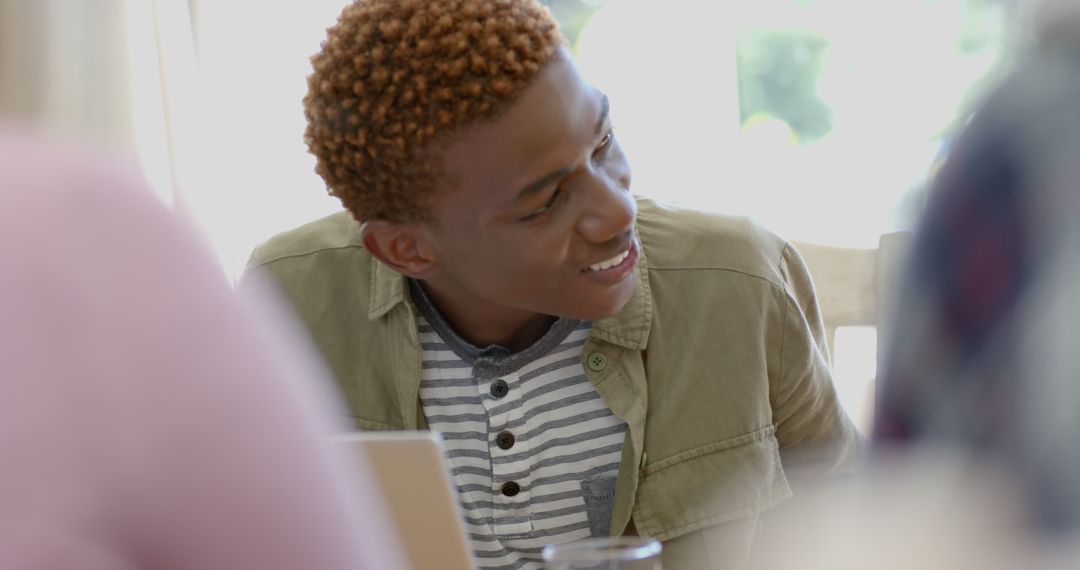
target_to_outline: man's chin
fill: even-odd
[[[620,313],[631,300],[636,286],[636,280],[631,279],[629,286],[624,290],[619,290],[610,296],[587,306],[581,308],[580,313],[571,317],[581,320],[597,321],[615,316]]]

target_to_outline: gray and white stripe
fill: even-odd
[[[581,364],[581,351],[592,325],[583,321],[558,333],[558,322],[550,334],[566,335],[561,340],[551,339],[531,358],[521,358],[522,354],[509,355],[517,369],[501,366],[499,357],[484,356],[484,370],[474,367],[475,357],[491,351],[455,350],[461,341],[441,324],[419,315],[418,322],[423,358],[420,400],[431,429],[441,433],[445,441],[449,466],[458,492],[477,564],[482,568],[541,569],[540,550],[548,544],[590,537],[590,529],[582,491],[582,482],[591,477],[617,474],[626,427],[624,422],[612,414],[586,376]],[[506,430],[515,436],[513,447],[503,450],[496,443],[496,437]],[[492,383],[500,380],[506,381],[510,390],[500,399],[491,394]],[[510,480],[518,484],[521,492],[511,497],[503,494],[500,487]],[[440,320],[427,305],[421,312]]]

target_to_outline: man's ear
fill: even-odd
[[[427,241],[430,237],[418,225],[378,220],[372,220],[363,223],[361,227],[361,239],[366,250],[390,268],[406,276],[418,279],[426,279],[435,269],[435,256]]]

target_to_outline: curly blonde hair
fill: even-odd
[[[378,219],[401,222],[434,221],[428,203],[443,170],[435,144],[465,125],[494,118],[512,103],[565,42],[551,13],[536,0],[358,0],[345,8],[317,54],[312,57],[313,72],[308,78],[308,92],[303,101],[308,124],[304,139],[317,161],[316,172],[358,221]]]

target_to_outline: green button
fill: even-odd
[[[600,372],[606,367],[606,356],[598,351],[589,355],[587,362],[589,369],[595,372]]]

